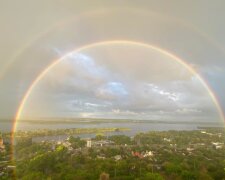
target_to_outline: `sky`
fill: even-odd
[[[178,57],[195,70],[209,85],[218,99],[222,109],[225,111],[225,67],[225,42],[224,29],[225,5],[224,1],[181,1],[177,0],[167,1],[112,1],[46,0],[34,1],[23,0],[19,1],[4,1],[0,8],[0,20],[1,24],[0,35],[0,118],[12,120],[25,94],[32,83],[44,69],[59,58],[64,57],[62,61],[52,68],[37,84],[33,89],[27,101],[21,114],[21,118],[79,117],[112,118],[124,118],[162,120],[196,120],[211,121],[218,120],[219,116],[215,105],[206,89],[196,75],[189,72],[187,68],[177,62],[173,58],[153,49],[129,43],[96,46],[77,52],[73,51],[81,47],[98,42],[123,40],[148,44],[162,49]]]

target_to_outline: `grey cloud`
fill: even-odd
[[[134,65],[129,64],[129,68],[135,68],[136,72],[132,71],[126,71],[126,62],[121,61],[120,68],[116,70],[110,67],[113,66],[110,61],[101,61],[87,52],[83,52],[78,54],[71,54],[50,71],[39,84],[31,97],[27,105],[28,111],[33,105],[33,109],[41,109],[35,113],[33,110],[31,114],[45,113],[41,105],[39,108],[38,105],[47,104],[52,107],[51,112],[63,113],[59,116],[64,116],[87,117],[118,118],[156,119],[172,119],[187,120],[188,118],[209,120],[210,118],[218,116],[215,108],[206,90],[197,78],[193,75],[185,72],[185,76],[179,76],[175,77],[172,73],[171,78],[166,72],[166,74],[149,71],[144,82],[142,77],[134,75],[143,73],[141,66],[137,67]],[[169,65],[167,71],[172,71],[175,75],[174,67],[170,68]],[[185,70],[177,68],[178,75]],[[158,76],[158,80],[152,79],[152,76]],[[164,63],[165,59],[163,59],[157,64]],[[150,62],[144,65],[151,65],[152,62]],[[208,113],[208,117],[204,116]],[[111,61],[115,60],[112,57]]]
[[[78,47],[95,42],[118,39],[127,39],[155,45],[177,55],[196,68],[209,83],[225,108],[225,99],[224,95],[225,87],[223,82],[225,77],[224,50],[224,42],[223,30],[225,26],[221,19],[225,14],[220,8],[225,7],[223,2],[197,1],[180,2],[142,1],[123,1],[119,2],[111,1],[98,1],[92,5],[79,1],[68,1],[61,4],[60,0],[53,3],[49,0],[45,1],[45,6],[43,10],[42,1],[31,3],[26,0],[20,2],[5,2],[1,9],[1,55],[0,61],[1,69],[7,72],[4,78],[0,83],[1,89],[0,97],[2,101],[0,115],[7,116],[7,111],[10,116],[14,115],[16,108],[27,89],[40,72],[54,60]],[[182,67],[170,60],[165,56],[157,54],[153,50],[135,47],[128,49],[116,46],[103,49],[85,51],[80,54],[72,55],[68,60],[56,67],[55,71],[49,72],[45,80],[41,81],[33,91],[27,106],[33,107],[31,113],[37,110],[36,114],[45,113],[42,108],[62,116],[68,111],[77,113],[68,115],[75,116],[81,114],[84,110],[87,116],[113,116],[113,110],[119,110],[120,114],[132,112],[144,118],[152,117],[165,118],[178,113],[186,113],[192,118],[206,114],[210,117],[216,117],[216,111],[213,103],[205,90],[198,80],[192,80],[190,74]],[[118,93],[119,90],[113,91],[109,88],[111,81],[123,84],[126,93]],[[8,69],[3,68],[22,47],[26,47],[22,54],[18,56],[13,65]],[[150,83],[159,88],[146,88],[144,83]],[[122,53],[116,53],[118,47]],[[60,50],[56,53],[53,48]],[[208,8],[212,13],[208,15]],[[89,104],[100,105],[95,107]],[[42,32],[41,38],[37,38]],[[76,61],[80,58],[84,61]],[[219,12],[221,18],[217,17]],[[163,59],[165,63],[160,63]],[[93,111],[91,113],[85,110]],[[12,106],[14,110],[11,112]]]

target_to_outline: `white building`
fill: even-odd
[[[148,152],[147,150],[143,156],[144,157],[150,157],[154,156],[153,152],[151,151]]]
[[[224,143],[216,142],[212,142],[212,146],[213,145],[215,149],[222,149],[224,145]]]
[[[165,138],[162,140],[169,142],[171,142],[171,139],[167,138]]]
[[[114,159],[117,161],[121,160],[122,159],[121,155],[117,155],[113,157],[115,158]]]
[[[187,150],[188,151],[190,152],[194,150],[194,148],[188,147]]]
[[[91,148],[92,146],[92,141],[91,140],[87,140],[87,147]]]

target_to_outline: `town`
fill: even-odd
[[[8,179],[9,177],[13,177],[14,169],[15,171],[15,166],[13,165],[12,158],[12,148],[10,140],[10,138],[9,138],[0,132],[0,179]]]
[[[98,179],[102,176],[109,179],[225,179],[225,133],[223,128],[206,128],[204,129],[189,131],[166,131],[158,132],[154,131],[146,133],[140,133],[132,137],[121,135],[117,135],[107,136],[103,133],[98,133],[94,138],[82,138],[70,135],[64,140],[33,142],[30,136],[18,138],[14,148],[15,152],[14,163],[10,162],[8,149],[9,144],[4,145],[4,136],[1,137],[0,142],[1,163],[0,176],[3,180],[15,175],[19,179],[75,179]]]

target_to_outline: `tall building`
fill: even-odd
[[[4,150],[5,146],[4,145],[3,139],[1,134],[0,137],[0,150]]]
[[[92,144],[91,140],[87,140],[87,147],[91,147],[92,145]]]

